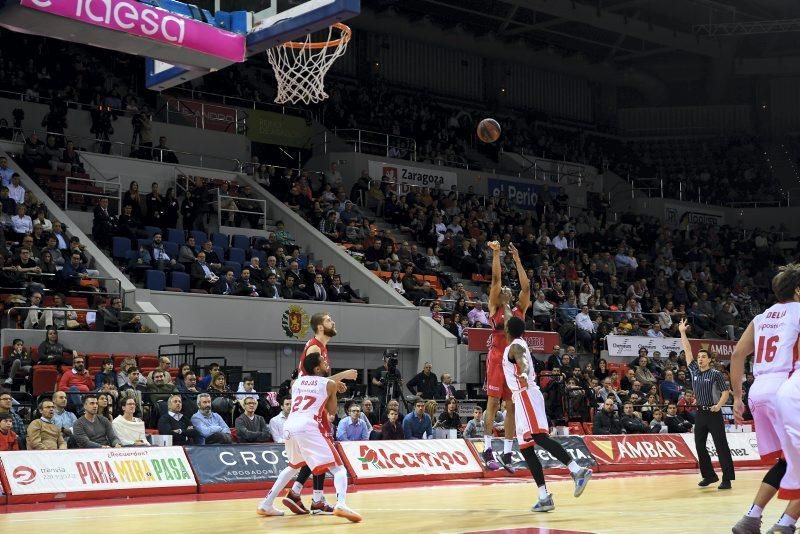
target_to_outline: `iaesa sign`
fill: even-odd
[[[21,0],[20,6],[82,22],[87,24],[187,48],[235,62],[242,62],[244,55],[244,41],[242,36],[219,29],[207,23],[191,19],[135,1],[117,0]]]

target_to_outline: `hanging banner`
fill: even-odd
[[[256,109],[247,111],[247,137],[254,142],[300,148],[306,148],[310,146],[312,132],[311,123],[300,117]]]
[[[426,168],[407,165],[403,162],[385,162],[369,160],[368,165],[370,177],[375,180],[380,180],[383,176],[387,177],[390,183],[396,184],[396,191],[402,195],[408,193],[412,188],[425,187],[449,191],[452,187],[457,185],[457,173],[438,168]]]
[[[58,494],[65,498],[64,494],[105,491],[132,490],[145,490],[149,492],[158,488],[169,488],[172,493],[178,488],[189,488],[191,492],[195,491],[196,483],[194,475],[182,447],[140,447],[134,448],[79,449],[51,451],[16,451],[0,453],[0,458],[5,478],[8,482],[10,496],[25,495]]]
[[[640,348],[645,348],[648,352],[648,356],[652,357],[654,351],[659,351],[662,358],[666,358],[671,350],[679,353],[682,349],[680,338],[656,338],[645,336],[631,336],[607,335],[609,358],[623,358],[628,359],[637,356]],[[719,360],[729,360],[736,345],[735,341],[715,339],[690,339],[690,344],[695,355],[701,349],[717,354]]]
[[[693,204],[688,204],[666,201],[664,202],[665,218],[665,222],[670,225],[676,227],[683,227],[687,225],[691,227],[716,226],[722,226],[725,222],[724,211]]]
[[[349,470],[357,481],[379,481],[403,477],[406,481],[417,478],[427,480],[444,479],[472,478],[482,473],[482,469],[466,441],[461,439],[432,439],[426,440],[371,441],[365,442],[337,442]]]
[[[530,331],[525,330],[524,337],[532,353],[551,353],[554,346],[560,344],[560,336],[557,332]],[[487,352],[491,333],[495,330],[488,328],[468,328],[468,349],[471,351]]]
[[[696,467],[695,456],[687,446],[681,434],[647,434],[633,435],[611,435],[585,436],[584,441],[600,466],[624,466],[630,469],[642,468],[646,469]]]
[[[539,196],[544,190],[544,184],[540,185],[528,182],[518,182],[493,178],[489,178],[487,182],[488,194],[491,197],[508,198],[510,204],[525,210],[533,210],[539,202]],[[549,197],[554,198],[561,193],[562,188],[548,185]]]

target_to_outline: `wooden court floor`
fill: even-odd
[[[730,528],[748,508],[763,475],[763,470],[739,471],[732,492],[697,488],[698,474],[598,477],[592,480],[583,496],[572,498],[572,481],[562,478],[547,483],[555,498],[556,510],[545,515],[528,512],[535,498],[535,488],[529,479],[498,479],[395,489],[366,489],[362,486],[348,496],[348,504],[364,516],[364,522],[355,525],[333,516],[287,516],[279,518],[260,518],[254,513],[259,498],[235,499],[45,510],[38,512],[5,513],[0,516],[0,533],[104,534],[145,533],[224,533],[269,532],[314,533],[417,533],[421,534],[500,531],[512,529],[532,529],[526,532],[658,533],[707,534],[730,532]],[[783,510],[783,503],[774,500],[766,509],[763,528],[771,526]],[[332,501],[332,489],[325,492]]]

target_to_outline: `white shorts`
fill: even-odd
[[[522,449],[535,445],[535,442],[531,440],[533,435],[542,433],[549,434],[549,427],[546,415],[544,398],[538,386],[532,385],[525,390],[518,392],[514,392],[512,396],[515,407],[515,420],[516,432],[519,448]]]
[[[332,467],[342,464],[342,460],[329,438],[325,437],[319,430],[312,429],[298,432],[285,431],[285,448],[288,458],[288,464],[295,469],[307,465],[315,475],[323,474]]]
[[[762,374],[756,378],[749,391],[748,398],[748,404],[753,417],[757,438],[759,454],[763,460],[775,460],[779,458],[782,450],[781,437],[784,432],[782,423],[777,406],[777,391],[788,378],[786,374],[778,373]]]
[[[800,411],[800,371],[796,371],[779,389],[777,395],[777,409],[784,426],[784,432],[781,436],[784,454],[787,464],[787,470],[781,482],[778,497],[787,500],[800,499],[800,419],[798,415]]]

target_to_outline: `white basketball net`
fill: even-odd
[[[291,41],[267,50],[268,59],[275,73],[277,84],[277,95],[274,102],[281,104],[288,103],[296,104],[302,102],[306,104],[317,103],[329,97],[324,88],[324,78],[333,63],[344,54],[351,36],[351,29],[344,24],[338,23],[328,28],[328,41],[312,41],[312,34],[307,35],[305,41]],[[336,32],[340,35],[335,39]]]

